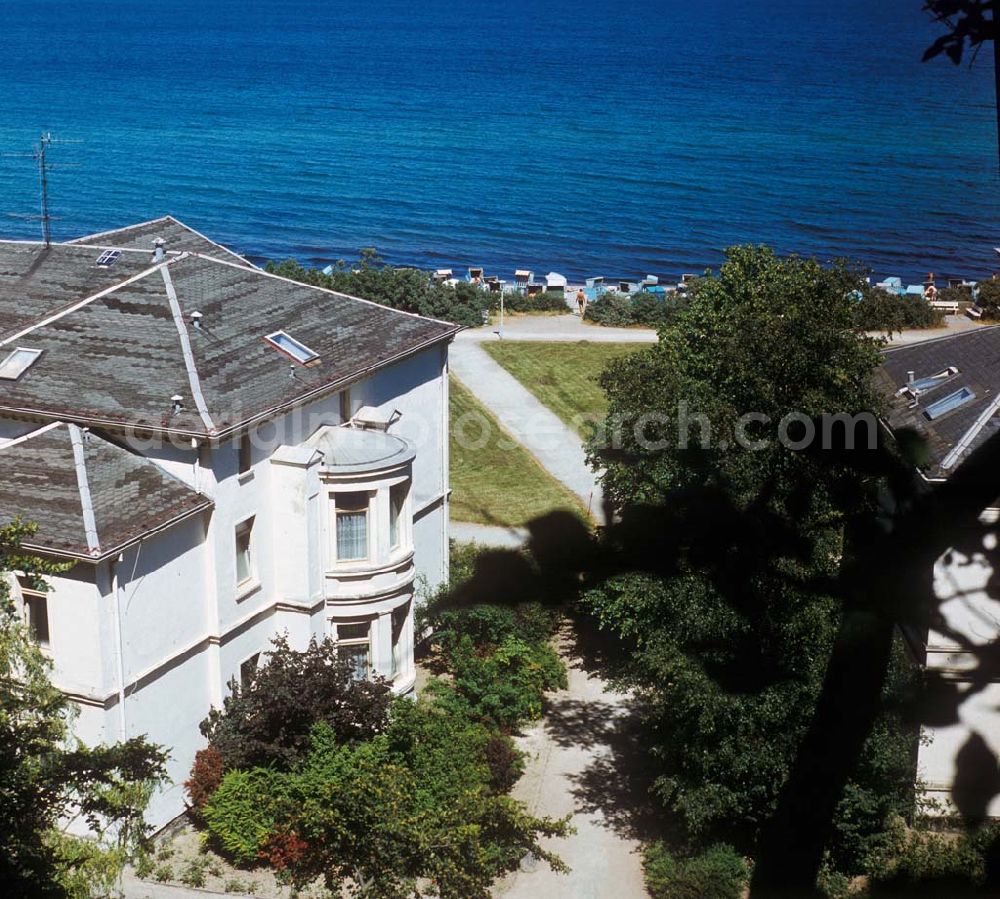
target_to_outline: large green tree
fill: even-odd
[[[722,834],[751,850],[774,811],[816,709],[841,617],[840,571],[854,532],[876,519],[884,466],[874,420],[863,414],[880,406],[871,377],[880,360],[880,343],[856,331],[855,293],[862,285],[860,273],[843,264],[827,267],[799,258],[781,259],[765,248],[743,247],[731,250],[717,275],[700,279],[687,309],[661,331],[658,345],[611,363],[602,380],[609,398],[608,428],[590,445],[594,461],[606,467],[605,492],[623,519],[607,536],[619,572],[586,595],[598,619],[633,648],[619,674],[649,700],[651,747],[662,763],[657,791],[697,840]],[[825,843],[842,866],[856,866],[889,812],[905,806],[912,785],[908,736],[895,710],[884,703],[908,675],[900,654],[892,677],[882,680],[875,698],[882,717],[866,730],[849,791],[841,790]]]
[[[17,523],[0,528],[0,847],[0,878],[5,896],[87,897],[111,891],[123,866],[144,838],[143,813],[154,783],[164,776],[165,754],[141,737],[110,746],[86,747],[71,737],[72,711],[66,698],[50,681],[51,665],[26,629],[10,594],[10,572],[17,571],[44,590],[44,577],[59,567],[23,555],[19,548],[22,539],[33,532],[31,527]],[[83,840],[69,836],[62,828],[70,820],[85,821],[96,840]]]

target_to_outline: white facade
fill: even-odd
[[[935,563],[934,592],[939,602],[938,609],[951,636],[931,629],[926,644],[926,667],[955,687],[958,693],[957,720],[924,727],[919,755],[918,773],[926,798],[932,800],[931,813],[951,815],[957,813],[951,797],[959,755],[970,739],[981,738],[996,757],[1000,759],[1000,682],[989,678],[984,685],[973,685],[973,669],[982,663],[975,650],[992,646],[1000,637],[1000,594],[994,581],[1000,565],[996,533],[988,533],[978,539],[979,546],[951,550]],[[993,796],[986,810],[991,817],[1000,817],[1000,796]],[[999,516],[994,508],[983,514],[983,521],[996,522]]]
[[[413,689],[413,611],[424,590],[446,581],[448,561],[448,419],[447,342],[443,341],[367,376],[346,391],[325,396],[258,427],[249,449],[238,439],[215,445],[151,446],[134,442],[132,448],[213,500],[215,507],[131,545],[116,560],[79,564],[52,580],[48,596],[48,648],[54,663],[54,681],[81,708],[75,731],[87,742],[115,741],[143,734],[169,750],[170,785],[153,798],[148,817],[152,825],[161,827],[184,810],[183,786],[196,752],[205,742],[197,727],[213,706],[219,706],[230,681],[268,649],[275,635],[286,632],[293,647],[304,648],[312,637],[337,639],[343,654],[391,681],[400,694]],[[360,408],[389,425],[388,431],[363,430],[346,422]],[[19,436],[33,426],[0,419],[0,437]],[[350,465],[337,464],[341,450],[351,457]]]

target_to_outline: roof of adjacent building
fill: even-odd
[[[37,532],[23,543],[24,550],[95,562],[116,554],[132,543],[212,506],[211,499],[199,494],[152,462],[72,424],[54,423],[15,440],[0,441],[0,526],[19,518],[37,524]]]
[[[134,430],[203,439],[223,436],[353,382],[368,372],[452,337],[460,327],[388,308],[375,303],[268,274],[170,217],[61,244],[0,241],[0,362],[18,346],[42,351],[36,362],[16,381],[0,380],[0,413],[47,421],[70,421],[113,431]],[[280,329],[318,355],[309,365],[299,365],[264,339]],[[122,250],[112,266],[99,266],[96,261],[105,248]],[[152,241],[163,238],[166,252],[162,262],[153,258]],[[181,397],[179,411],[171,399]]]
[[[930,478],[946,478],[976,448],[1000,427],[1000,327],[985,327],[949,336],[887,350],[884,362],[878,373],[879,385],[888,399],[887,422],[893,430],[911,428],[925,439],[929,455],[929,463],[924,472]],[[972,393],[971,399],[933,419],[928,414],[928,407],[961,391]],[[947,372],[952,367],[957,372],[943,376],[938,384],[915,395],[906,389],[912,372],[914,382]]]

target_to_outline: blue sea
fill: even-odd
[[[55,237],[61,239],[170,213],[253,258],[289,258],[323,264],[373,245],[392,263],[457,269],[476,264],[507,277],[518,267],[582,276],[677,275],[719,265],[725,247],[742,242],[768,243],[783,252],[860,259],[880,275],[984,275],[1000,265],[991,247],[1000,243],[996,134],[989,53],[973,67],[919,60],[938,32],[915,0],[464,0],[169,0],[0,0],[0,152],[28,153],[43,129],[68,142],[52,146],[51,199]],[[29,157],[0,156],[0,234],[37,237],[38,222],[14,216],[38,211],[37,174]]]

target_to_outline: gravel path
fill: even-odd
[[[655,342],[658,338],[655,330],[644,328],[628,328],[606,327],[583,322],[577,314],[561,315],[526,315],[505,317],[503,339],[535,341],[556,341],[629,342],[646,343]],[[485,342],[498,340],[498,325],[495,323],[489,326],[469,329],[460,333],[457,341]]]
[[[534,814],[555,817],[569,815],[576,832],[567,838],[547,840],[545,846],[555,852],[572,868],[568,874],[556,874],[544,863],[508,876],[494,886],[493,895],[499,899],[648,899],[642,875],[639,839],[650,834],[650,823],[636,818],[634,811],[648,806],[648,783],[643,772],[641,747],[625,695],[604,692],[605,683],[599,678],[575,666],[569,672],[569,689],[552,696],[545,719],[518,738],[519,745],[530,755],[527,771],[513,792]]]

